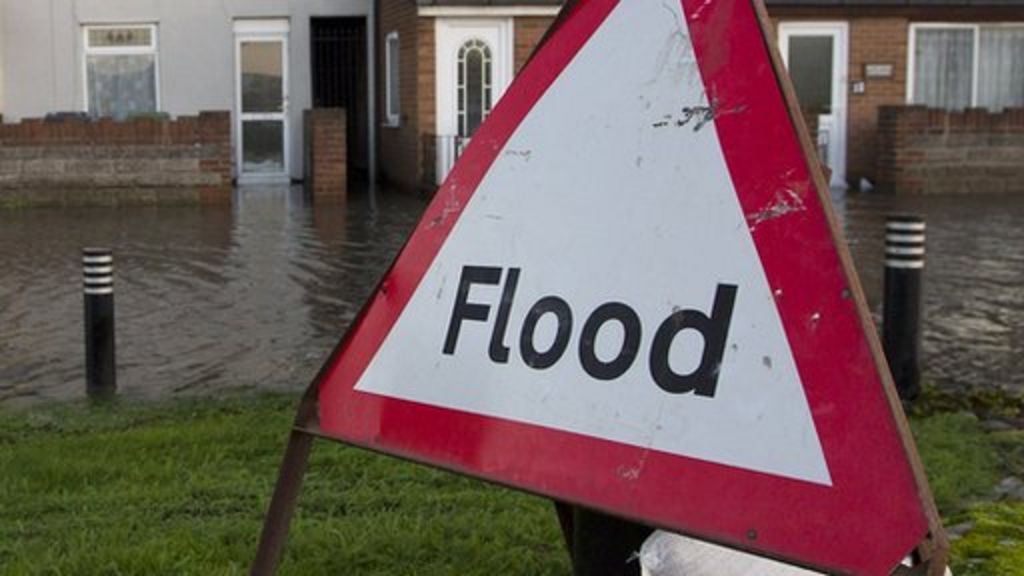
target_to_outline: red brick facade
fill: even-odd
[[[907,104],[908,43],[911,24],[919,22],[980,22],[991,21],[1004,22],[1024,20],[1019,8],[1003,7],[953,8],[924,6],[911,8],[862,7],[854,8],[788,6],[769,3],[769,10],[777,31],[779,22],[847,22],[849,27],[848,98],[846,178],[855,186],[863,176],[873,182],[878,179],[879,152],[878,117],[880,107]],[[887,78],[867,78],[865,72],[867,64],[892,64],[892,75]],[[864,81],[864,93],[853,94],[852,84]]]
[[[307,188],[315,198],[335,197],[342,198],[347,194],[347,152],[346,129],[346,111],[342,108],[318,108],[305,111],[305,126],[307,142]]]
[[[514,26],[515,33],[514,44],[514,59],[515,71],[517,74],[529,58],[540,41],[552,23],[553,18],[547,17],[521,17],[515,19]]]
[[[881,107],[907,104],[908,44],[911,24],[918,22],[956,22],[960,23],[1024,21],[1019,7],[885,6],[857,7],[793,5],[769,1],[768,6],[776,31],[780,22],[845,22],[849,29],[848,104],[846,135],[846,179],[855,186],[862,178],[878,181],[879,152],[878,115]],[[429,191],[433,186],[435,145],[433,135],[436,120],[435,93],[434,18],[417,16],[416,0],[381,0],[379,35],[383,39],[391,30],[399,31],[401,47],[401,95],[402,117],[399,126],[382,126],[380,141],[382,178],[406,189]],[[514,21],[514,62],[517,73],[553,21],[551,17],[516,17]],[[892,73],[886,77],[866,77],[867,64],[890,65]],[[863,93],[854,93],[852,86],[863,82]],[[383,51],[381,47],[378,57],[384,77]],[[382,106],[385,93],[383,79],[379,88]]]
[[[378,49],[377,53],[379,109],[385,111],[386,86],[385,39],[390,32],[398,32],[400,59],[399,70],[400,118],[396,126],[383,122],[379,132],[379,151],[381,179],[406,191],[433,192],[436,166],[435,159],[436,106],[435,17],[418,16],[416,0],[381,0],[379,7]],[[548,17],[513,17],[514,66],[516,73],[525,62],[554,18]]]
[[[59,121],[27,119],[19,123],[0,125],[0,200],[65,203],[100,203],[186,201],[229,202],[232,184],[231,125],[229,112],[204,112],[195,117],[186,116],[171,120],[144,118],[129,121],[66,119]]]
[[[1024,108],[1007,110],[997,114],[978,109],[954,113],[917,106],[889,106],[880,108],[878,138],[878,185],[884,190],[905,193],[1024,193]]]
[[[379,130],[379,162],[382,179],[403,188],[411,187],[417,182],[416,159],[419,153],[418,128],[421,121],[418,109],[419,81],[419,70],[429,65],[420,61],[420,52],[418,44],[418,26],[415,2],[402,0],[382,0],[379,4],[377,35],[381,40],[377,45],[378,88],[380,117],[385,119],[386,77],[384,39],[390,32],[397,32],[399,37],[400,105],[400,117],[397,125],[382,124]],[[431,52],[430,61],[434,58]]]

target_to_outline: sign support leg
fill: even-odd
[[[565,502],[556,500],[553,502],[565,543],[571,560],[574,558],[573,547],[573,506]]]
[[[652,528],[582,507],[573,507],[572,527],[573,531],[572,556],[574,576],[639,576],[641,572],[640,562],[637,555],[643,543],[652,533]]]
[[[263,528],[257,553],[251,571],[251,576],[270,576],[274,574],[285,542],[312,445],[313,436],[300,430],[292,430],[277,482]]]
[[[284,457],[279,471],[279,475],[263,527],[257,553],[250,572],[251,576],[271,576],[275,573],[288,533],[292,516],[308,462],[314,436],[304,429],[315,416],[316,410],[315,391],[311,394],[308,390],[299,407],[294,426],[290,434]],[[311,386],[309,390],[315,390],[316,386]]]

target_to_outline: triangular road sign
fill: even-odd
[[[890,384],[858,285],[827,205],[827,189],[811,157],[789,90],[767,40],[764,11],[749,0],[594,0],[575,4],[511,86],[456,165],[388,274],[316,381],[319,409],[315,433],[838,574],[887,574],[923,541],[942,538],[930,496]]]

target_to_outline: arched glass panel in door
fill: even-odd
[[[478,39],[471,39],[459,48],[457,66],[457,109],[458,135],[464,138],[471,137],[490,111],[492,102],[492,51],[486,43]]]

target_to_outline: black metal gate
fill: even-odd
[[[364,178],[368,171],[368,135],[366,18],[361,17],[340,17],[336,18],[311,18],[311,67],[313,103],[314,107],[344,107],[347,111],[347,142],[349,175]]]

